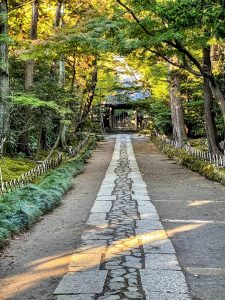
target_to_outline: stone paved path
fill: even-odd
[[[160,221],[158,214],[149,197],[145,183],[142,178],[134,154],[129,134],[118,135],[112,159],[87,222],[88,228],[82,235],[80,247],[75,250],[67,273],[63,278],[54,293],[56,300],[87,300],[91,299],[100,300],[106,299],[110,300],[129,299],[164,300],[186,300],[190,299],[185,278],[179,264],[172,244],[168,238]]]

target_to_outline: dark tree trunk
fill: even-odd
[[[75,133],[82,128],[90,112],[91,107],[95,94],[96,84],[97,86],[98,75],[97,60],[95,60],[94,63],[94,68],[92,73],[92,77],[90,86],[88,90],[88,95],[84,106],[80,116],[79,120],[75,126],[75,130],[74,133]]]
[[[169,73],[169,82],[170,88],[169,86],[170,96],[170,100],[171,114],[173,129],[173,138],[177,141],[179,146],[181,146],[184,141],[187,137],[186,136],[185,128],[184,115],[182,101],[180,91],[180,80],[178,74],[176,74],[176,71],[171,70]]]
[[[0,33],[1,37],[0,44],[0,61],[1,59],[0,68],[0,153],[2,153],[4,145],[9,128],[9,101],[8,97],[9,93],[9,83],[8,60],[8,45],[6,40],[8,35],[8,15],[7,0],[0,1],[0,13],[1,17],[0,24]]]
[[[212,92],[210,88],[210,83],[208,78],[204,78],[203,89],[204,87],[204,101],[205,119],[205,123],[207,136],[208,144],[209,151],[213,153],[218,153],[220,152],[217,144],[217,134],[216,127],[213,110],[213,96]],[[203,49],[203,67],[205,71],[211,73],[211,65],[210,50],[210,46],[209,46]]]
[[[58,1],[56,11],[55,17],[54,28],[56,28],[60,26],[60,24],[62,16],[62,11],[63,1]]]
[[[23,133],[19,135],[17,149],[18,152],[23,152],[26,156],[30,156],[31,154],[29,144],[29,139],[30,135],[26,133],[28,132],[27,131],[23,132]],[[29,130],[28,131],[29,133]]]
[[[76,78],[76,57],[74,57],[74,62],[72,70],[72,74],[71,85],[71,91],[70,91],[72,95],[74,91],[75,82]]]
[[[53,155],[55,150],[59,147],[61,138],[63,133],[64,127],[64,123],[62,122],[60,122],[60,126],[58,135],[53,146],[51,150],[46,158],[46,160],[49,160],[52,156]]]
[[[217,102],[223,117],[224,122],[225,124],[225,99],[219,86],[214,77],[213,75],[213,78],[209,79],[209,82],[210,88],[214,97]]]
[[[45,127],[43,125],[41,135],[41,149],[43,150],[47,150],[48,146],[47,139],[47,131]]]

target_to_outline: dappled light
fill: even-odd
[[[192,224],[190,225],[183,225],[167,231],[161,230],[157,230],[125,239],[122,239],[115,242],[108,247],[94,247],[94,245],[86,248],[81,246],[75,250],[62,253],[51,256],[44,257],[35,261],[30,262],[26,267],[26,271],[20,274],[18,274],[4,278],[1,282],[0,288],[5,300],[15,296],[30,288],[35,287],[39,283],[51,277],[61,277],[66,273],[68,266],[70,271],[75,272],[90,269],[96,266],[97,262],[99,261],[95,254],[102,255],[103,260],[106,252],[107,254],[107,259],[122,254],[128,250],[133,249],[139,246],[154,243],[158,241],[162,241],[168,238],[187,231],[196,230],[202,227],[202,224]]]
[[[192,200],[190,204],[188,204],[188,207],[196,207],[205,205],[214,202],[211,200],[205,200],[201,199],[203,200]]]

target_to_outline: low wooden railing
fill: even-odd
[[[190,146],[191,145],[183,144],[181,145],[177,142],[171,139],[164,135],[156,134],[157,137],[161,139],[162,143],[162,147],[167,144],[177,149],[183,149],[187,151],[190,154],[200,160],[206,161],[210,163],[214,164],[218,167],[220,167],[225,168],[225,159],[224,155],[221,154],[221,155],[208,152],[209,151],[202,151]]]
[[[43,161],[43,162],[27,172],[22,174],[19,178],[5,182],[1,180],[0,185],[0,194],[3,194],[14,190],[17,188],[25,186],[29,183],[33,182],[34,180],[49,170],[55,168],[61,164],[63,160],[67,161],[66,160],[75,156],[79,153],[82,148],[86,145],[89,140],[90,136],[87,136],[78,146],[74,148],[70,147],[68,151],[67,156],[63,157],[63,153],[61,152],[58,153],[56,158],[52,158],[48,160]]]

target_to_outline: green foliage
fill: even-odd
[[[3,247],[10,236],[28,228],[41,217],[40,216],[53,209],[60,204],[63,195],[72,187],[73,177],[84,171],[84,164],[91,154],[90,150],[95,146],[95,141],[92,139],[86,147],[82,151],[77,159],[71,161],[65,164],[43,176],[41,181],[38,185],[30,184],[15,191],[4,195],[0,199],[0,247]]]
[[[150,115],[152,119],[154,126],[154,128],[158,131],[163,134],[171,134],[172,130],[172,125],[170,109],[167,103],[166,103],[162,101],[151,101],[150,108]]]
[[[55,15],[58,1],[41,1],[39,7],[38,39],[30,41],[30,28],[32,12],[32,4],[28,2],[21,6],[18,0],[9,2],[9,27],[10,35],[14,41],[10,48],[10,76],[12,96],[14,107],[11,114],[10,143],[12,152],[22,152],[29,156],[30,151],[25,151],[23,145],[27,143],[32,153],[48,149],[53,146],[62,123],[66,125],[66,142],[71,142],[75,125],[78,121],[88,96],[95,59],[97,58],[98,70],[98,81],[93,104],[97,105],[110,96],[116,96],[119,101],[129,102],[127,95],[134,87],[128,88],[126,95],[120,96],[120,88],[115,69],[115,56],[124,55],[129,65],[139,72],[142,76],[140,83],[143,88],[151,92],[151,97],[144,103],[137,103],[151,116],[152,122],[157,130],[170,135],[172,127],[169,106],[168,64],[164,59],[174,60],[178,64],[187,65],[197,72],[198,68],[188,55],[180,52],[179,47],[184,48],[202,67],[202,47],[210,45],[221,45],[224,38],[224,1],[216,0],[199,1],[195,0],[182,0],[148,1],[122,0],[134,13],[140,22],[136,22],[130,13],[116,1],[95,0],[73,1],[65,1],[65,10],[63,18],[63,26],[54,27]],[[198,78],[181,69],[179,76],[182,82],[181,89],[182,99],[185,115],[185,121],[188,131],[188,137],[196,137],[205,136],[204,96],[202,90],[202,77]],[[24,90],[24,76],[26,61],[30,59],[34,60],[34,82],[29,92]],[[214,105],[217,128],[221,139],[224,131],[224,123],[218,107]],[[60,79],[60,62],[65,62],[65,85]],[[221,62],[217,72],[220,85],[223,86],[224,76]],[[92,127],[90,120],[86,120],[86,127]],[[63,148],[66,144],[62,140]]]
[[[12,102],[17,105],[22,106],[29,106],[33,108],[38,108],[42,107],[51,109],[57,112],[60,112],[60,106],[55,103],[56,102],[50,101],[44,101],[39,99],[36,95],[28,94],[19,94],[21,95],[16,95],[12,97]]]

